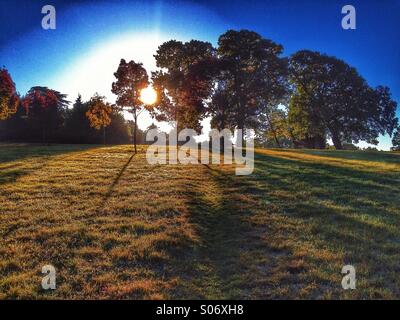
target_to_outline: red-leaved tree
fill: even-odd
[[[6,120],[12,115],[16,113],[19,101],[19,98],[16,89],[15,85],[8,71],[4,68],[0,68],[0,120]]]
[[[68,105],[68,101],[65,100],[66,96],[57,91],[49,89],[46,87],[33,87],[22,100],[22,104],[26,111],[28,119],[28,124],[32,133],[36,137],[41,137],[42,142],[47,142],[48,138],[54,137],[61,126],[64,119],[65,111]]]

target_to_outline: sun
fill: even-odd
[[[157,92],[150,86],[141,90],[140,99],[144,104],[148,105],[152,105],[156,103],[157,101]]]

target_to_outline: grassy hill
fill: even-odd
[[[150,166],[146,161],[144,148],[134,157],[131,146],[100,147],[86,146],[61,146],[1,145],[0,150],[0,298],[151,298],[240,298],[251,299],[290,298],[400,298],[400,153],[272,150],[257,150],[254,175],[241,177],[235,176],[233,166],[204,165]],[[55,265],[57,272],[57,290],[49,292],[41,290],[41,267],[47,264]],[[355,265],[357,272],[357,290],[344,291],[341,286],[341,268],[347,264]]]

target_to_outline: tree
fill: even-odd
[[[211,101],[208,106],[208,113],[212,116],[211,123],[211,127],[220,131],[227,129],[232,129],[234,126],[234,119],[232,118],[231,105],[231,98],[226,87],[226,81],[220,80],[217,87],[214,92]],[[223,145],[222,142],[221,140],[221,145]]]
[[[327,135],[325,127],[320,123],[319,119],[312,114],[308,109],[303,107],[309,105],[310,103],[308,96],[303,93],[303,89],[299,86],[297,94],[293,94],[289,103],[288,122],[289,131],[293,141],[293,143],[296,148],[301,147],[312,149],[325,149],[327,142],[326,134]]]
[[[297,138],[322,142],[328,138],[332,139],[336,149],[343,149],[343,142],[358,142],[362,140],[370,143],[377,144],[377,137],[381,134],[392,134],[398,122],[395,113],[397,105],[391,98],[390,90],[385,87],[371,88],[355,69],[341,60],[315,52],[305,50],[295,53],[290,59],[289,67],[290,81],[293,87],[293,91],[289,108],[289,121]]]
[[[264,114],[265,118],[265,135],[267,142],[267,147],[276,147],[280,148],[292,146],[291,139],[291,134],[289,130],[287,113],[283,110],[277,107],[271,108],[268,112]]]
[[[88,111],[87,111],[86,115],[90,123],[90,126],[98,130],[103,130],[103,144],[106,144],[106,127],[111,124],[111,119],[110,114],[112,113],[113,109],[111,105],[105,101],[105,97],[100,96],[97,94],[92,97],[88,103],[89,107]]]
[[[158,121],[167,121],[176,123],[178,131],[184,128],[190,128],[200,132],[201,130],[201,121],[206,115],[207,108],[206,102],[209,98],[213,88],[214,80],[214,75],[219,72],[217,59],[215,50],[210,43],[194,40],[184,43],[179,41],[171,40],[163,44],[159,47],[155,56],[157,67],[161,69],[153,73],[152,76],[154,87],[158,92],[160,100],[156,107],[152,110],[152,114]]]
[[[108,143],[115,144],[127,144],[132,142],[131,138],[132,138],[131,130],[132,126],[129,126],[122,113],[114,108],[112,113],[110,114],[111,122],[110,126],[106,129],[108,130],[107,139]],[[141,131],[138,128],[139,137]]]
[[[26,122],[27,128],[26,132],[29,132],[30,140],[40,139],[44,142],[48,141],[49,138],[54,140],[61,129],[64,122],[67,107],[69,103],[66,99],[66,95],[60,93],[60,92],[44,87],[33,87],[22,100],[22,104],[25,109],[27,120]]]
[[[287,61],[279,56],[283,53],[283,47],[270,40],[266,39],[254,32],[246,30],[236,31],[230,30],[220,36],[218,43],[218,55],[221,61],[222,68],[220,79],[223,83],[223,89],[225,93],[218,92],[216,98],[219,99],[223,98],[229,107],[226,111],[219,108],[218,113],[212,112],[214,117],[220,117],[224,113],[224,122],[228,119],[229,127],[238,128],[236,129],[255,128],[259,125],[258,119],[261,113],[268,113],[270,108],[279,104],[285,97],[287,93],[287,83],[286,79],[287,69]],[[220,105],[217,100],[217,105]]]
[[[66,120],[64,131],[63,135],[66,142],[79,143],[93,143],[95,140],[96,129],[91,128],[86,115],[89,109],[88,103],[82,101],[81,95],[78,95],[78,97],[74,103],[72,109],[68,110]]]
[[[154,142],[152,141],[147,141],[146,139],[149,132],[149,131],[153,130],[157,130],[157,132],[160,132],[160,130],[158,126],[155,124],[153,123],[145,129],[143,133],[143,136],[144,144],[151,144]]]
[[[392,150],[395,151],[400,151],[400,126],[396,131],[393,136],[392,142],[393,146]]]
[[[140,92],[149,85],[148,75],[147,72],[141,63],[137,63],[133,61],[127,62],[123,59],[121,59],[118,69],[114,74],[117,80],[117,81],[112,84],[112,91],[117,97],[117,105],[122,109],[127,108],[129,112],[131,112],[133,116],[133,136],[135,153],[137,153],[137,139],[138,117],[145,108],[146,107],[140,99]]]
[[[4,68],[0,68],[0,120],[5,120],[17,112],[17,108],[19,103],[19,98],[16,89],[15,85],[8,71]]]
[[[65,125],[60,141],[65,143],[94,144],[104,143],[104,130],[102,131],[90,126],[90,121],[88,121],[87,113],[90,107],[90,101],[86,102],[82,101],[80,94],[74,103],[72,108],[68,110],[66,118]],[[118,112],[114,107],[113,110],[109,115],[111,122],[106,130],[107,136],[107,143],[114,144],[126,144],[131,143],[131,136],[129,127],[122,114]]]
[[[25,110],[22,104],[21,99],[18,104],[17,110],[15,114],[10,115],[7,119],[0,121],[0,141],[28,142],[33,137],[28,131],[29,128],[27,124],[27,119]]]
[[[80,94],[78,97],[74,103],[71,109],[67,111],[66,119],[62,137],[64,142],[71,143],[97,143],[102,143],[104,139],[103,137],[103,133],[99,133],[99,131],[92,127],[91,127],[86,114],[89,110],[89,102],[84,102]]]

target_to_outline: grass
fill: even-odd
[[[189,298],[254,299],[365,299],[400,299],[400,153],[326,151],[257,150],[254,175],[235,177],[233,166],[176,165],[151,166],[146,162],[144,146],[135,157],[131,147],[3,145],[0,149],[0,299],[26,298],[33,299],[185,299]],[[47,264],[55,265],[57,272],[57,290],[45,292],[41,287],[41,267]],[[347,264],[355,265],[357,273],[357,290],[344,291],[341,286],[341,268]]]

